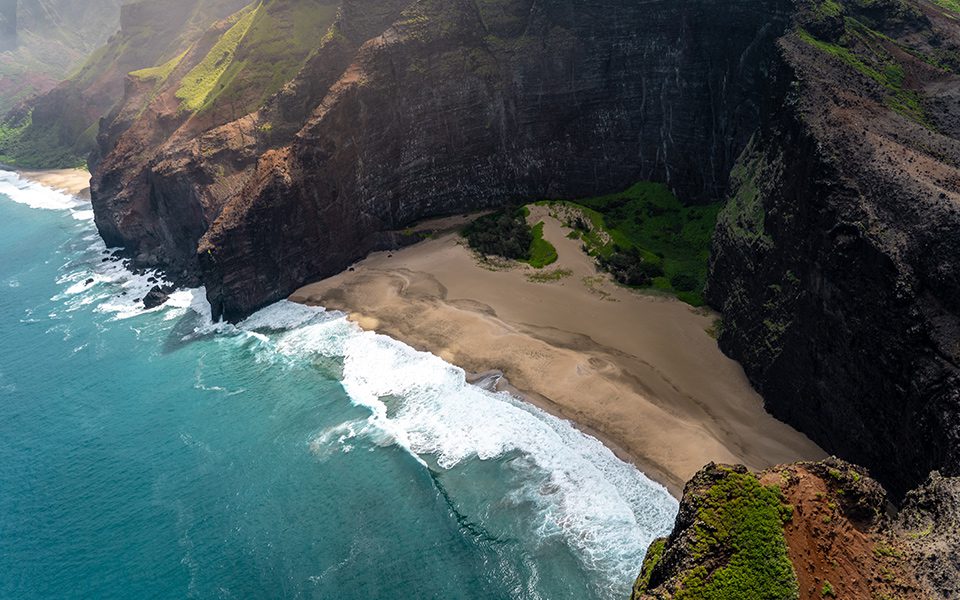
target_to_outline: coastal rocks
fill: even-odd
[[[742,365],[773,415],[797,427],[828,451],[867,467],[898,499],[936,469],[947,475],[960,475],[960,239],[960,123],[955,108],[960,90],[960,34],[953,14],[926,2],[844,2],[836,15],[816,2],[801,3],[797,29],[780,40],[781,65],[770,73],[771,97],[761,111],[763,124],[732,170],[730,200],[721,214],[714,238],[707,297],[725,315],[719,346]]]
[[[708,465],[687,484],[673,533],[652,543],[634,588],[633,600],[712,597],[721,598],[773,598],[815,600],[826,598],[872,599],[877,598],[955,598],[955,540],[950,548],[945,536],[918,543],[914,529],[956,531],[958,481],[934,477],[923,489],[913,492],[899,519],[889,518],[886,492],[863,469],[834,457],[821,461],[783,465],[754,475],[741,466]],[[933,557],[937,543],[945,554]]]
[[[142,301],[145,308],[150,309],[155,308],[165,303],[169,298],[169,294],[173,292],[174,288],[171,286],[166,286],[154,285],[144,297]]]

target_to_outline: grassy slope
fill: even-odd
[[[201,61],[182,78],[175,96],[181,100],[183,109],[195,112],[200,111],[218,88],[218,82],[232,62],[237,49],[262,7],[258,6],[254,9],[245,9],[232,18],[233,24]]]
[[[798,583],[787,550],[783,527],[792,517],[792,507],[784,503],[780,490],[776,486],[764,487],[752,473],[740,473],[721,467],[726,472],[724,477],[697,495],[694,501],[697,512],[691,551],[696,566],[683,573],[675,585],[673,600],[725,600],[733,598],[764,598],[786,600],[798,597]],[[633,596],[638,597],[647,591],[651,572],[663,556],[664,542],[660,540],[651,545]],[[722,562],[710,562],[718,557],[723,557]]]
[[[543,237],[544,222],[540,222],[531,229],[533,239],[530,246],[528,263],[535,268],[540,269],[552,264],[558,260],[558,253],[555,247]]]
[[[721,204],[685,207],[662,183],[641,182],[620,193],[564,203],[579,208],[591,222],[593,229],[606,232],[610,239],[605,243],[595,230],[581,236],[592,256],[610,256],[618,245],[622,249],[636,248],[646,260],[662,264],[664,276],[654,278],[652,288],[676,294],[682,300],[696,306],[704,304],[702,293],[706,279],[711,238]],[[697,282],[694,291],[676,290],[671,282],[681,277],[688,277]]]
[[[272,0],[248,8],[234,16],[235,22],[200,63],[195,66],[181,81],[176,93],[184,109],[197,112],[222,108],[237,116],[253,111],[292,78],[300,68],[310,52],[318,45],[320,38],[317,32],[323,32],[334,22],[337,7],[314,0],[293,3],[288,0]]]
[[[927,127],[932,128],[924,112],[921,92],[906,87],[906,73],[903,65],[890,50],[894,46],[933,67],[947,71],[954,71],[960,60],[960,56],[945,49],[937,49],[929,56],[901,44],[873,28],[868,18],[858,18],[850,15],[844,6],[835,0],[823,0],[813,9],[821,19],[843,19],[843,34],[835,41],[819,39],[809,31],[801,28],[796,32],[801,40],[842,62],[881,86],[886,97],[885,104],[898,113]],[[933,0],[934,3],[948,10],[960,11],[960,0]],[[902,19],[919,18],[919,13],[909,13],[910,5],[904,5],[904,15],[889,17]],[[863,5],[869,4],[869,0],[859,0]]]
[[[960,12],[960,0],[933,0],[935,4],[936,4],[944,8],[958,12]]]

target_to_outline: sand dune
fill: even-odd
[[[758,469],[785,462],[823,457],[825,453],[803,435],[767,414],[739,365],[722,354],[708,331],[717,315],[670,298],[644,294],[620,287],[595,269],[593,262],[543,208],[535,208],[530,219],[545,221],[544,236],[557,247],[561,259],[546,270],[565,269],[571,274],[555,281],[540,282],[529,279],[537,271],[522,264],[500,269],[480,261],[453,232],[397,252],[373,254],[352,270],[303,288],[291,295],[292,300],[345,311],[362,327],[378,331],[433,353],[474,373],[498,370],[531,401],[580,425],[678,495],[684,482],[708,461],[737,462]]]

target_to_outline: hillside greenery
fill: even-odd
[[[529,210],[525,207],[511,207],[479,218],[467,226],[462,232],[471,248],[485,255],[491,255],[525,262],[537,269],[541,269],[555,262],[559,258],[556,248],[543,237],[544,222],[540,222],[531,227],[527,221]]]
[[[318,45],[317,32],[326,30],[335,22],[336,6],[315,0],[292,3],[284,0],[269,0],[246,8],[232,16],[232,24],[201,61],[194,66],[181,80],[176,92],[183,109],[195,112],[219,109],[226,110],[237,116],[253,111],[294,77],[311,51]],[[164,68],[156,67],[147,74],[161,74]]]
[[[692,543],[693,568],[683,573],[674,586],[673,600],[725,600],[733,598],[763,598],[789,600],[799,597],[797,578],[788,554],[783,528],[792,518],[792,507],[784,503],[780,490],[775,486],[763,486],[755,475],[722,467],[726,472],[721,479],[702,492],[698,492],[693,501],[697,512]],[[663,544],[654,543],[649,550],[636,586],[635,598],[647,591],[651,573],[663,555]],[[723,557],[722,562],[716,562],[715,557]]]
[[[721,204],[684,206],[663,183],[641,182],[620,193],[571,201],[547,201],[540,204],[572,208],[579,216],[566,222],[577,233],[589,253],[596,258],[600,267],[612,274],[620,283],[634,287],[656,289],[674,294],[683,301],[695,306],[704,305],[703,292],[707,276],[710,242]]]
[[[32,120],[29,113],[21,117],[11,117],[0,123],[0,163],[17,167],[38,169],[84,167],[86,163],[83,148],[92,147],[96,134],[96,126],[92,127],[83,133],[80,139],[73,144],[64,144],[59,138],[59,134],[55,129],[32,127]]]

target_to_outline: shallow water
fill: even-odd
[[[650,540],[669,531],[678,506],[665,490],[567,423],[505,394],[494,394],[466,384],[462,370],[386,337],[359,330],[339,314],[284,302],[268,307],[237,327],[211,323],[202,290],[178,292],[163,308],[143,312],[138,301],[153,284],[110,258],[95,232],[89,205],[0,173],[0,598],[545,598],[625,598]]]

